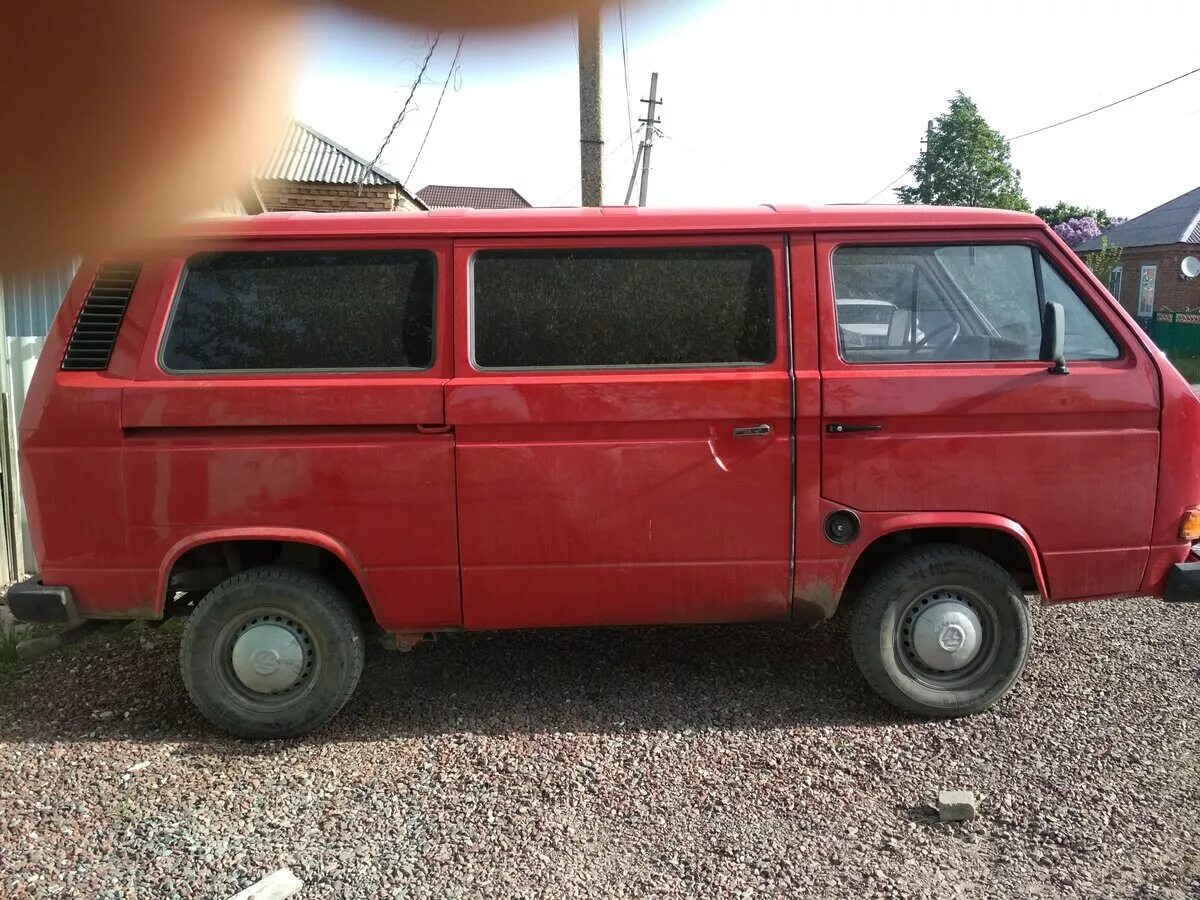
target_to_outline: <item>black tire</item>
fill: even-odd
[[[849,633],[856,662],[868,682],[881,697],[902,710],[930,717],[959,717],[984,711],[1007,694],[1026,666],[1031,642],[1031,618],[1022,591],[1006,570],[976,551],[950,545],[926,545],[893,558],[870,579],[853,614]],[[914,652],[909,627],[931,599],[935,603],[946,601],[966,604],[980,624],[979,649],[969,663],[948,672],[935,669]]]
[[[241,737],[263,739],[293,737],[327,725],[350,698],[360,678],[364,659],[363,630],[347,598],[329,582],[306,572],[278,567],[259,567],[239,573],[212,589],[189,617],[181,645],[182,677],[189,695],[203,716],[216,726]],[[275,626],[270,634],[283,637],[288,651],[297,654],[295,666],[281,666],[276,660],[271,677],[280,670],[294,673],[294,684],[268,692],[251,689],[234,670],[233,654],[238,638],[259,625]]]

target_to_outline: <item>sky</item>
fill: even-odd
[[[1094,108],[1200,67],[1200,29],[1190,4],[1157,0],[1004,2],[701,0],[652,3],[625,0],[627,55],[623,55],[618,9],[614,2],[604,13],[605,203],[623,203],[639,136],[630,143],[630,117],[643,116],[651,71],[659,72],[661,135],[653,144],[649,205],[681,207],[790,203],[896,202],[892,190],[879,192],[915,161],[927,121],[943,112],[958,89],[972,97],[991,126],[1013,136]],[[454,55],[458,34],[443,33],[413,104],[381,156],[380,165],[414,191],[429,183],[513,187],[535,205],[579,204],[578,86],[574,22],[564,19],[525,33],[466,34],[459,64],[415,168],[414,162]],[[1200,185],[1200,77],[1198,73],[1135,100],[1012,144],[1012,157],[1032,207],[1064,200],[1128,217],[1138,214]],[[312,14],[304,71],[293,105],[294,116],[370,160],[403,106],[434,33],[400,29],[326,8]]]

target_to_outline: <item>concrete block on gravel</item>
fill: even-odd
[[[975,818],[977,811],[977,800],[973,792],[957,790],[940,791],[938,799],[938,808],[940,820],[944,822],[965,821]]]
[[[229,900],[285,900],[293,895],[303,887],[303,882],[299,879],[287,868],[283,868],[272,873],[234,896]]]

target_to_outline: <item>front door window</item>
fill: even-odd
[[[1116,345],[1079,295],[1036,250],[1024,245],[996,245],[844,246],[833,253],[834,292],[841,355],[849,363],[878,363],[951,361],[1037,361],[1041,351],[1042,311],[1047,300],[1063,304],[1066,315],[1068,359],[1111,359],[1120,356]]]

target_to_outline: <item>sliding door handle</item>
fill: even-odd
[[[761,424],[761,425],[746,427],[735,427],[732,432],[734,437],[769,436],[772,431],[770,424]]]
[[[854,432],[877,432],[883,430],[883,424],[854,424],[830,423],[825,427],[828,434],[838,434]]]

